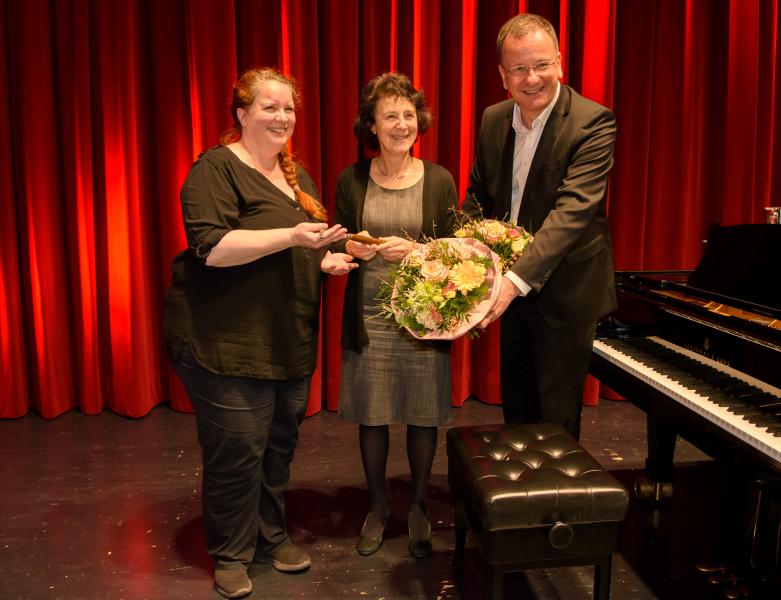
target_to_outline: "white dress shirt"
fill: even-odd
[[[560,90],[560,85],[557,81],[557,87],[553,99],[533,121],[529,129],[523,124],[518,103],[514,104],[512,125],[515,132],[512,181],[510,221],[516,222],[519,216],[522,199],[531,164],[542,134],[543,130],[559,96]],[[508,271],[505,275],[520,291],[524,296],[533,288],[514,273]]]

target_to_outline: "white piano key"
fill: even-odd
[[[731,412],[694,390],[688,388],[667,375],[655,370],[637,359],[622,352],[600,340],[595,340],[594,347],[595,353],[645,382],[661,392],[709,420],[773,459],[781,463],[781,437],[776,437],[764,429],[751,423],[741,416]],[[743,381],[775,396],[781,401],[781,390],[739,371],[657,337],[647,338],[681,354]]]

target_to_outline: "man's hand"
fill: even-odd
[[[496,301],[491,309],[482,321],[478,324],[478,328],[484,329],[492,322],[502,315],[512,301],[521,294],[520,290],[507,278],[503,277],[501,281],[501,286],[499,294]]]

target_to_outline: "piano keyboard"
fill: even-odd
[[[657,337],[648,337],[631,340],[599,339],[594,341],[593,352],[715,424],[781,464],[781,390],[741,372]]]

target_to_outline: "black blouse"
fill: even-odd
[[[209,267],[204,262],[212,248],[230,231],[235,229],[256,230],[292,227],[301,222],[312,220],[298,203],[286,195],[261,174],[244,163],[226,146],[216,146],[201,155],[186,178],[180,196],[188,248],[173,259],[173,278],[166,297],[165,330],[168,354],[173,362],[178,361],[184,344],[188,343],[197,362],[206,369],[219,374],[277,380],[298,379],[311,375],[316,364],[321,275],[320,262],[325,251],[294,247],[265,256],[247,264],[229,267]],[[317,198],[317,189],[309,175],[299,165],[297,173],[300,188]]]

